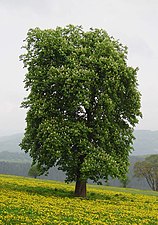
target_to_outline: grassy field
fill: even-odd
[[[98,225],[105,224],[119,225],[128,224],[135,224],[142,225],[140,224],[157,225],[158,223],[158,192],[144,191],[133,189],[126,189],[113,187],[103,186],[88,185],[88,193],[86,199],[78,198],[73,197],[74,184],[69,185],[59,182],[51,181],[4,175],[0,175],[0,224],[6,225],[19,224],[43,225],[60,224],[81,224],[85,225],[92,224]]]

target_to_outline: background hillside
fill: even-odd
[[[31,161],[32,161],[28,154],[24,154],[26,153],[20,149],[19,144],[20,143],[23,136],[22,132],[21,134],[17,134],[10,136],[0,137],[0,173],[5,174],[11,174],[23,176],[28,176],[28,172],[31,166]],[[147,183],[144,179],[139,179],[139,180],[135,177],[134,176],[133,171],[133,167],[136,161],[140,160],[144,160],[145,156],[147,155],[154,154],[158,154],[158,131],[138,130],[137,129],[134,133],[136,140],[135,138],[134,145],[134,150],[132,154],[131,154],[129,158],[130,164],[128,176],[130,181],[128,185],[128,187],[130,187],[142,189],[150,189]],[[64,181],[65,177],[65,175],[62,171],[58,171],[58,169],[53,167],[49,171],[49,172],[48,176],[41,176],[42,179],[48,179],[55,180]],[[109,179],[108,183],[105,184],[107,185],[118,186],[121,186],[121,184],[117,179],[115,180]]]
[[[135,139],[133,147],[134,147],[134,153],[133,151],[132,155],[139,155],[154,154],[158,154],[158,131],[142,130],[136,130],[134,133],[136,139]]]
[[[21,150],[19,146],[19,142],[20,143],[23,136],[23,134],[21,133],[17,133],[19,134],[15,134],[10,136],[1,136],[0,139],[0,152],[4,151],[11,152],[21,152]]]
[[[28,176],[28,172],[31,166],[31,158],[23,153],[18,153],[0,152],[0,174],[9,174],[21,176]],[[145,156],[130,156],[129,158],[130,164],[128,176],[129,180],[127,187],[142,189],[150,189],[147,183],[144,179],[139,179],[138,181],[138,178],[134,177],[133,171],[133,167],[135,163],[139,160],[144,160]],[[49,171],[49,172],[47,176],[43,175],[39,178],[53,180],[64,181],[66,177],[64,173],[64,172],[58,170],[57,167],[52,167]],[[105,185],[116,186],[122,186],[122,185],[118,179],[113,179],[109,178],[108,182],[103,181],[104,186]],[[89,180],[88,183],[93,183],[93,182]]]
[[[140,130],[136,130],[134,133],[136,140],[135,138],[134,145],[134,150],[132,154],[133,155],[140,155],[153,154],[157,154],[158,152],[158,131]],[[17,152],[21,153],[22,151],[20,150],[19,143],[20,143],[23,136],[23,134],[21,133],[10,136],[8,136],[0,137],[0,152],[5,152],[3,151],[12,152]]]

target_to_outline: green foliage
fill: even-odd
[[[144,177],[152,190],[157,191],[158,191],[158,155],[152,155],[148,157],[146,157],[144,161],[140,161],[136,162],[134,166],[134,170],[135,176],[140,177]]]
[[[145,161],[151,164],[156,167],[158,167],[158,154],[154,154],[152,155],[151,155],[147,157],[146,157]]]
[[[130,178],[129,180],[128,176],[124,176],[126,177],[120,178],[120,181],[123,187],[126,188],[130,181]]]
[[[40,168],[39,169],[38,165],[32,165],[28,172],[28,175],[32,177],[36,178],[38,178],[36,177],[41,175]]]
[[[25,78],[25,87],[30,93],[21,105],[28,110],[26,119],[27,125],[24,137],[21,144],[21,148],[30,153],[34,163],[38,163],[43,168],[43,172],[47,171],[50,167],[55,166],[67,173],[67,182],[81,180],[85,181],[89,178],[96,182],[100,179],[107,179],[109,175],[112,177],[120,177],[127,173],[128,160],[128,156],[132,149],[131,145],[133,141],[133,129],[138,120],[141,115],[140,108],[140,94],[137,87],[137,69],[127,66],[127,48],[111,37],[103,30],[99,29],[91,29],[85,33],[80,26],[69,25],[65,28],[58,27],[55,29],[42,30],[38,28],[29,30],[24,46],[26,53],[20,57],[28,71]]]

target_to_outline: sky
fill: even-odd
[[[26,113],[25,109],[20,108],[21,103],[27,95],[25,91],[23,81],[25,77],[26,70],[23,69],[23,65],[18,56],[23,53],[21,47],[29,29],[37,27],[44,29],[54,29],[58,26],[64,27],[69,24],[82,25],[85,30],[91,28],[101,28],[107,31],[108,34],[118,40],[124,45],[128,46],[128,65],[134,67],[139,67],[138,77],[139,89],[142,95],[141,102],[141,110],[143,114],[143,118],[136,127],[136,129],[154,130],[158,130],[158,78],[158,4],[158,0],[77,0],[4,0],[0,0],[0,136],[9,135],[24,132],[26,125],[25,121]]]

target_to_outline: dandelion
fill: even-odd
[[[114,191],[105,189],[104,187],[99,188],[99,187],[88,186],[89,199],[74,198],[71,194],[73,189],[73,184],[69,185],[59,182],[36,180],[29,178],[25,178],[13,176],[9,176],[1,175],[0,178],[1,183],[0,196],[0,225],[11,224],[21,224],[44,225],[57,224],[74,225],[81,224],[86,225],[97,224],[102,225],[111,224],[115,225],[117,224],[121,225],[128,224],[146,224],[150,224],[154,225],[158,224],[158,198],[155,196],[151,196]]]

